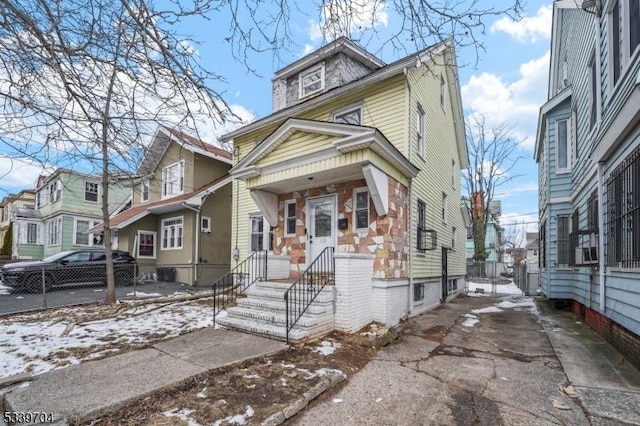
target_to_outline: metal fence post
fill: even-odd
[[[45,272],[44,268],[42,268],[41,271],[41,280],[43,295],[43,307],[46,308],[47,308],[46,286]]]

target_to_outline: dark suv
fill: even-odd
[[[0,270],[0,280],[6,286],[31,292],[37,292],[48,291],[54,287],[70,284],[106,284],[106,251],[102,249],[79,249],[61,252],[37,261],[27,261],[5,264]],[[132,285],[136,274],[135,268],[136,260],[125,251],[113,250],[114,275],[116,285]]]

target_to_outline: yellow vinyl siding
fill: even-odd
[[[297,132],[278,146],[264,158],[257,162],[257,167],[263,167],[288,161],[306,155],[315,153],[327,148],[331,148],[331,143],[337,138],[332,136],[302,132]]]
[[[421,254],[414,255],[413,271],[415,277],[436,277],[441,275],[441,247],[451,247],[452,227],[456,227],[456,241],[455,250],[448,252],[449,276],[465,275],[465,250],[466,232],[460,207],[460,182],[459,173],[461,161],[458,153],[454,121],[462,118],[457,116],[452,116],[451,104],[448,94],[448,84],[445,94],[445,107],[444,112],[440,104],[440,74],[445,72],[445,67],[436,67],[426,73],[423,68],[410,70],[409,82],[411,89],[410,116],[410,132],[411,160],[421,171],[413,181],[413,193],[411,209],[413,218],[417,218],[417,199],[423,200],[426,205],[426,227],[438,231],[438,249]],[[417,152],[416,124],[417,105],[418,101],[425,112],[425,155],[423,159]],[[441,213],[443,192],[447,195],[448,212],[447,223],[443,222]],[[412,226],[412,251],[416,254],[416,224],[414,219]],[[455,186],[451,183],[452,168],[451,163],[452,159],[456,163]],[[445,74],[445,81],[450,77]]]
[[[232,248],[239,248],[240,260],[247,257],[249,253],[248,241],[249,233],[249,215],[253,213],[259,213],[259,210],[250,195],[245,183],[239,180],[233,180],[233,186],[234,200],[239,200],[233,205],[232,218],[232,229],[233,235]],[[232,259],[231,267],[235,267],[235,263]],[[239,193],[238,197],[234,196]]]

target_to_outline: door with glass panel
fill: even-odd
[[[335,210],[335,196],[328,196],[309,199],[307,201],[307,266],[316,259],[325,248],[335,246],[336,229]]]

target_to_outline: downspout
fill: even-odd
[[[409,279],[407,318],[411,317],[413,301],[413,292],[414,280],[413,243],[412,232],[414,228],[413,219],[414,221],[414,215],[412,214],[413,198],[413,178],[409,178],[408,195],[408,205],[406,211],[409,216],[408,227],[408,240],[409,248],[408,252],[409,272]],[[411,138],[411,86],[408,80],[408,70],[406,66],[403,70],[407,90],[406,103],[405,107],[407,112],[406,129],[406,135],[408,158],[410,164],[412,159]]]
[[[194,211],[196,214],[196,219],[194,223],[195,245],[195,259],[194,278],[194,282],[197,286],[198,278],[198,268],[200,257],[200,231],[199,227],[200,223],[200,208],[197,208],[190,206],[184,202],[180,204],[185,208]]]
[[[598,208],[598,225],[599,229],[598,233],[599,269],[600,292],[599,296],[600,312],[604,315],[606,310],[605,301],[605,289],[606,273],[605,269],[606,267],[604,245],[604,208]],[[600,161],[597,167],[597,180],[598,198],[600,206],[603,206],[604,194],[604,187],[603,183],[604,171],[604,164]]]

